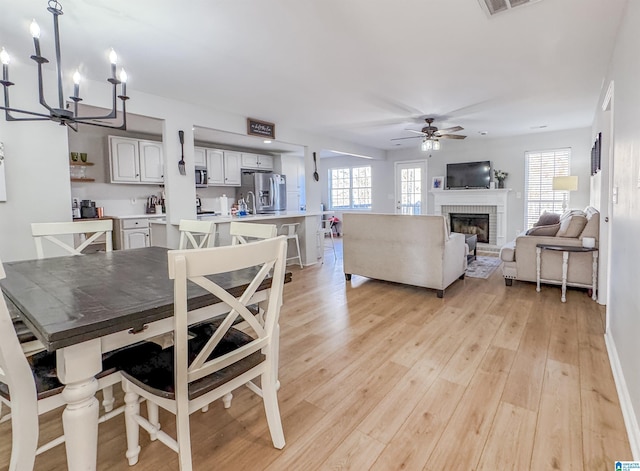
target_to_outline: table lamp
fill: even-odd
[[[562,207],[563,213],[567,208],[567,192],[572,191],[576,191],[578,188],[578,176],[561,176],[559,177],[554,177],[553,179],[552,186],[554,191],[563,191],[563,200]]]

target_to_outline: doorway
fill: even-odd
[[[426,161],[411,161],[409,162],[396,162],[394,166],[395,168],[395,213],[412,215],[425,214],[426,210]]]

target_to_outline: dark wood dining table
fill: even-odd
[[[103,353],[166,333],[173,329],[173,281],[168,278],[168,249],[157,247],[145,248],[84,255],[4,263],[6,278],[0,282],[0,286],[13,311],[25,322],[49,351],[56,351],[58,378],[66,386],[62,394],[67,406],[63,414],[63,424],[66,440],[68,466],[70,470],[96,470],[98,423],[98,404],[95,394],[98,388],[95,376],[102,368],[101,360]],[[188,289],[189,322],[196,323],[225,313],[224,304],[198,286],[192,285]],[[256,273],[255,268],[210,277],[232,293],[241,294]],[[265,300],[270,281],[268,277],[256,292],[254,302]],[[286,272],[285,282],[291,281],[291,272]]]

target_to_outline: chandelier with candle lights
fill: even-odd
[[[37,64],[38,74],[38,85],[39,103],[47,110],[49,114],[12,108],[9,102],[9,87],[15,84],[9,80],[9,70],[10,56],[3,47],[0,51],[0,61],[2,65],[2,80],[0,80],[4,90],[4,106],[0,106],[0,109],[5,109],[5,117],[7,121],[26,121],[49,120],[53,121],[77,131],[77,124],[84,124],[117,129],[126,129],[126,102],[129,98],[126,94],[126,87],[127,75],[124,69],[120,70],[119,76],[116,75],[117,56],[113,48],[109,56],[111,64],[111,77],[106,80],[113,85],[112,111],[108,114],[103,116],[78,116],[78,103],[82,101],[79,92],[81,77],[78,70],[73,75],[73,95],[67,98],[71,101],[64,100],[58,17],[63,14],[61,4],[55,0],[49,0],[47,9],[53,16],[57,79],[58,107],[49,106],[44,96],[43,73],[43,64],[50,62],[41,53],[39,39],[41,30],[35,20],[31,24],[30,30],[34,42],[35,54],[30,57]],[[119,98],[122,102],[121,121],[117,121],[117,102]],[[112,123],[96,122],[96,120],[116,120]],[[10,113],[18,113],[29,116],[15,117]],[[117,94],[117,87],[121,85],[121,95]]]

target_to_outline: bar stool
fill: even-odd
[[[299,240],[297,230],[300,223],[289,223],[287,224],[282,224],[279,229],[279,234],[287,236],[287,243],[289,239],[295,239],[296,248],[297,252],[297,256],[287,258],[287,260],[294,259],[298,259],[301,268],[303,268],[303,264],[302,264],[299,244]]]
[[[320,244],[322,248],[322,263],[324,263],[324,251],[325,249],[324,244],[324,240],[327,234],[331,237],[331,243],[334,255],[334,260],[338,260],[337,259],[333,237],[333,230],[332,226],[333,222],[331,219],[322,219],[318,232],[318,236],[320,240]]]

